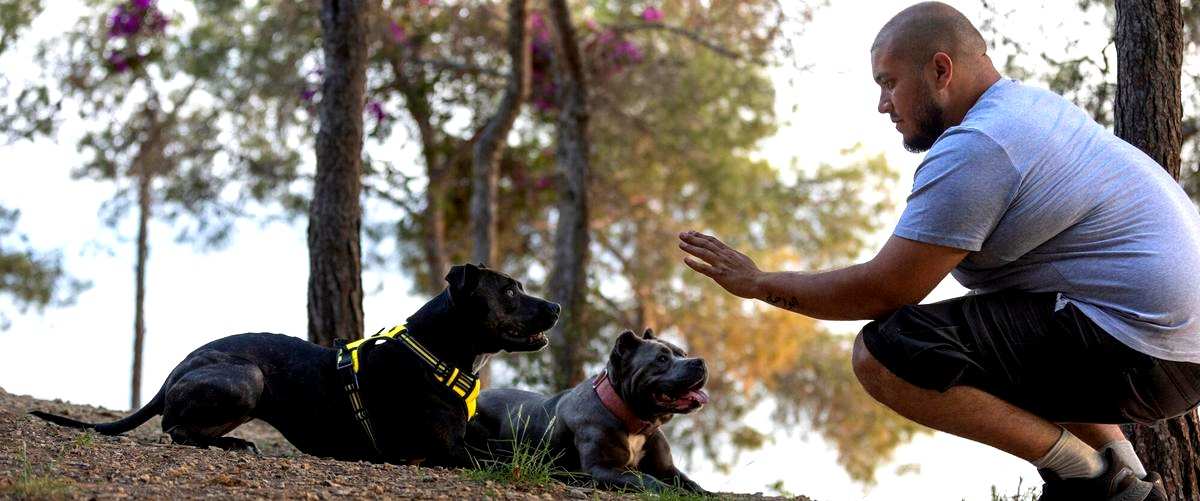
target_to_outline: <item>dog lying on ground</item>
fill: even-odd
[[[333,349],[281,334],[253,333],[235,335],[212,341],[189,354],[170,374],[156,396],[130,416],[111,423],[94,424],[36,411],[35,416],[65,426],[93,429],[105,435],[123,434],[158,414],[163,414],[162,428],[177,444],[257,451],[253,443],[224,435],[255,417],[268,422],[302,452],[323,457],[393,463],[468,466],[471,460],[464,446],[465,429],[479,388],[475,374],[492,354],[502,351],[536,351],[547,345],[545,333],[558,319],[559,305],[524,293],[521,283],[502,273],[469,264],[453,267],[447,276],[448,287],[408,318],[406,324],[361,342]]]
[[[513,389],[490,389],[482,392],[479,401],[479,417],[470,424],[467,439],[473,454],[503,460],[511,455],[514,444],[548,445],[550,456],[557,456],[557,466],[569,471],[587,473],[600,485],[609,488],[660,491],[673,485],[693,492],[706,493],[703,489],[675,467],[667,440],[660,428],[675,415],[693,412],[708,402],[708,397],[702,389],[707,379],[706,363],[700,358],[689,358],[679,347],[654,337],[648,328],[641,337],[627,330],[618,337],[604,372],[549,398],[537,393]]]

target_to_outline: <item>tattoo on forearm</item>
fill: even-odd
[[[791,310],[799,307],[800,303],[796,297],[785,297],[785,296],[768,293],[764,299],[768,303],[773,305]]]

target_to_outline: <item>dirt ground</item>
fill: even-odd
[[[257,421],[247,423],[230,434],[255,442],[263,455],[173,445],[160,428],[157,417],[125,435],[112,437],[56,426],[26,414],[31,410],[42,410],[88,421],[111,421],[125,414],[104,409],[8,394],[0,387],[0,499],[26,498],[31,499],[209,498],[222,499],[496,499],[512,500],[567,499],[617,500],[646,498],[554,483],[544,487],[530,487],[467,479],[463,471],[329,460],[303,454],[291,447],[270,425]],[[721,494],[722,499],[777,499],[754,494]]]

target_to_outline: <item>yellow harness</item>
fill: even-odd
[[[359,350],[366,343],[378,344],[393,341],[398,341],[409,349],[431,369],[435,378],[463,400],[469,421],[476,413],[476,406],[481,384],[477,375],[446,364],[407,333],[405,326],[401,324],[386,330],[382,329],[373,336],[339,346],[337,354],[337,368],[342,377],[345,389],[350,399],[356,417],[372,444],[378,450],[370,420],[363,399],[360,394],[357,376],[360,369]]]

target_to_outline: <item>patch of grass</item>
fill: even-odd
[[[574,474],[556,465],[557,460],[562,456],[562,452],[552,453],[547,437],[554,424],[553,418],[547,429],[537,442],[517,440],[524,435],[516,433],[515,424],[512,433],[513,439],[508,443],[511,447],[511,456],[500,459],[475,459],[475,468],[466,470],[463,474],[470,479],[480,481],[489,480],[502,483],[532,486],[545,486],[556,480],[572,478]],[[522,422],[523,430],[528,428],[529,421],[527,417],[522,421],[519,411],[515,419]],[[495,457],[489,450],[489,456]]]
[[[662,501],[697,501],[719,499],[718,497],[699,494],[676,487],[671,487],[664,491],[657,493],[647,490],[636,493],[638,498],[645,501],[657,500]]]
[[[78,448],[84,448],[89,447],[93,444],[94,440],[94,433],[90,430],[86,430],[75,438],[73,442],[73,447]]]
[[[667,489],[660,492],[655,492],[647,488],[630,492],[639,499],[645,501],[657,500],[662,501],[696,501],[720,499],[719,497],[715,496],[696,493],[685,489],[678,485],[669,485]],[[641,476],[646,474],[634,471],[634,474]]]
[[[1023,480],[1018,483],[1016,494],[1008,495],[1010,494],[1000,493],[996,486],[991,486],[991,497],[992,501],[1037,501],[1040,491],[1037,487],[1029,487],[1023,490],[1022,487]]]
[[[22,471],[14,481],[8,485],[0,486],[0,497],[7,496],[17,499],[49,499],[65,497],[74,487],[74,483],[69,479],[60,476],[40,474],[35,473],[28,457],[26,442],[22,441],[20,460],[23,465]]]

